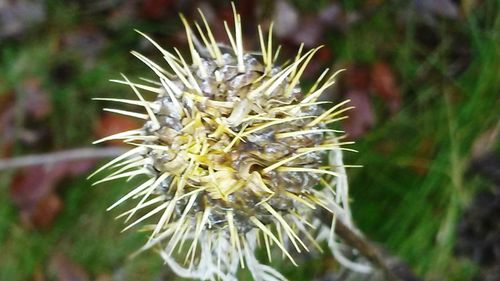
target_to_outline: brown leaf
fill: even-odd
[[[51,186],[53,179],[43,166],[34,166],[32,167],[28,167],[17,173],[12,182],[10,188],[10,194],[15,204],[19,206],[24,206],[31,205],[53,191]]]
[[[51,193],[46,196],[42,198],[37,203],[32,212],[29,214],[23,213],[29,217],[24,218],[23,216],[22,219],[30,220],[26,223],[32,222],[33,226],[39,229],[45,229],[51,226],[54,220],[62,209],[63,203],[61,199],[56,193]]]
[[[53,271],[56,276],[58,281],[85,281],[90,280],[87,272],[78,264],[72,260],[67,256],[61,253],[56,253],[52,258],[50,262],[50,267],[51,271]]]
[[[56,192],[57,185],[62,179],[78,175],[87,172],[93,165],[94,160],[81,160],[55,164],[50,167],[38,166],[28,167],[18,172],[14,178],[10,186],[10,195],[13,201],[20,211],[21,220],[25,226],[37,228],[48,228],[62,208],[63,203]]]
[[[368,131],[375,123],[375,117],[368,92],[361,90],[351,89],[346,93],[346,98],[351,100],[350,104],[356,108],[351,110],[349,114],[349,118],[343,123],[344,130],[346,131],[348,138],[353,139],[357,139]]]
[[[15,176],[10,188],[10,195],[15,204],[20,210],[21,219],[24,225],[29,227],[42,228],[47,227],[55,217],[60,209],[60,204],[55,204],[53,203],[59,200],[54,199],[53,191],[55,183],[55,176],[54,172],[47,171],[43,166],[35,166],[24,169]],[[45,209],[49,209],[49,213],[44,213]],[[48,205],[53,205],[53,209]]]
[[[393,72],[391,68],[387,63],[383,62],[378,62],[373,65],[371,71],[371,87],[377,95],[383,99],[388,107],[390,112],[393,114],[400,108],[401,100],[401,96],[400,91],[396,83],[396,80]]]

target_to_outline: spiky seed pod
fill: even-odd
[[[230,47],[217,43],[201,11],[202,25],[195,23],[200,42],[187,22],[181,15],[186,30],[191,60],[186,60],[176,48],[173,52],[166,51],[146,35],[140,33],[160,50],[168,66],[168,71],[139,53],[131,52],[157,75],[156,81],[147,80],[145,84],[134,83],[125,77],[114,82],[130,85],[138,100],[99,99],[144,107],[145,114],[115,109],[105,110],[142,119],[146,122],[143,127],[104,138],[96,142],[119,139],[136,147],[100,168],[95,174],[107,168],[113,169],[112,173],[94,184],[122,178],[145,176],[145,182],[132,189],[108,209],[129,200],[138,199],[136,206],[123,214],[129,220],[139,213],[140,217],[128,225],[127,229],[147,220],[154,222],[144,228],[150,231],[149,240],[141,250],[157,247],[165,260],[177,274],[188,278],[234,280],[239,265],[248,267],[255,280],[286,280],[280,273],[255,259],[254,252],[259,245],[265,247],[270,260],[275,246],[294,264],[293,252],[309,251],[310,246],[319,248],[319,242],[326,240],[334,253],[344,265],[367,269],[361,265],[355,265],[342,257],[337,245],[332,225],[325,225],[317,217],[317,209],[324,209],[350,225],[347,183],[341,150],[350,150],[328,125],[343,118],[347,101],[335,105],[317,100],[333,83],[337,72],[327,76],[327,69],[307,92],[302,89],[299,82],[305,68],[319,48],[315,48],[303,54],[301,47],[296,56],[288,65],[275,65],[279,50],[274,51],[272,41],[272,25],[266,40],[259,25],[258,30],[261,48],[259,55],[244,52],[243,46],[240,15],[234,11],[234,34],[224,21]],[[151,91],[156,97],[148,102],[139,90]],[[322,104],[331,106],[326,111]]]

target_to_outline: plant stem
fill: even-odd
[[[396,271],[397,268],[402,267],[408,267],[399,262],[395,262],[396,258],[388,257],[382,253],[380,249],[371,242],[356,231],[344,224],[341,220],[337,219],[336,221],[335,230],[336,234],[343,239],[345,243],[359,251],[361,254],[373,264],[382,270],[388,280],[393,281],[420,280],[413,273],[408,270],[403,273]]]
[[[89,159],[106,158],[120,155],[127,151],[127,148],[117,147],[104,147],[102,148],[80,148],[42,154],[30,155],[6,159],[0,159],[0,171],[3,170],[13,169],[37,165],[50,165],[59,162],[76,160]]]

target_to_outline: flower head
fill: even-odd
[[[337,72],[330,75],[325,71],[308,91],[301,88],[300,77],[319,47],[305,52],[301,47],[293,61],[284,65],[276,65],[279,49],[275,51],[272,41],[272,25],[267,36],[258,28],[261,49],[259,53],[247,53],[243,47],[240,15],[234,11],[234,31],[224,22],[230,46],[217,43],[201,11],[202,24],[195,23],[197,35],[182,15],[189,45],[190,59],[185,58],[177,49],[167,51],[143,34],[164,56],[168,70],[137,52],[131,53],[148,66],[156,76],[155,80],[142,83],[131,82],[127,77],[114,82],[130,85],[138,100],[118,99],[100,99],[140,106],[143,112],[134,112],[115,109],[106,110],[142,119],[146,122],[142,128],[119,133],[96,142],[119,139],[135,147],[100,168],[96,173],[108,168],[113,169],[113,173],[95,183],[143,175],[147,179],[131,190],[108,209],[127,201],[136,200],[135,207],[125,213],[128,221],[141,213],[126,229],[147,221],[151,223],[143,227],[150,232],[148,243],[140,250],[156,247],[166,261],[177,274],[189,278],[234,280],[239,266],[249,268],[256,280],[285,280],[280,273],[257,260],[253,253],[259,245],[265,248],[270,260],[275,247],[295,265],[294,253],[319,248],[320,240],[327,240],[332,250],[337,251],[332,225],[324,224],[318,217],[318,210],[323,209],[350,223],[350,216],[347,201],[347,184],[341,150],[348,150],[329,125],[343,118],[346,102],[335,104],[318,100],[323,92],[334,83]],[[144,90],[155,94],[155,99],[146,100],[140,92]]]

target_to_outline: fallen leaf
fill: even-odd
[[[87,272],[78,264],[69,258],[68,256],[61,253],[57,253],[50,259],[50,269],[56,277],[58,281],[85,281],[90,280]]]
[[[371,76],[371,88],[378,96],[382,98],[392,114],[396,113],[399,109],[401,104],[401,94],[396,82],[395,76],[391,68],[387,63],[383,62],[379,62],[372,65]]]
[[[21,220],[25,226],[34,228],[45,229],[49,227],[62,209],[63,203],[56,192],[57,185],[62,179],[79,175],[86,172],[93,167],[94,160],[79,160],[58,163],[49,167],[41,166],[37,166],[27,167],[17,172],[10,186],[10,195],[14,203],[18,208],[20,212]]]
[[[63,203],[60,197],[56,194],[52,192],[38,201],[33,210],[28,216],[21,219],[28,220],[37,228],[40,229],[46,229],[51,226],[53,222],[62,209]]]
[[[343,122],[343,127],[349,139],[356,139],[360,137],[366,133],[375,123],[375,117],[368,92],[362,90],[352,89],[347,92],[345,98],[351,100],[350,105],[355,107],[355,109],[351,110],[348,115],[350,117]]]
[[[140,123],[135,119],[129,117],[116,114],[105,112],[101,116],[95,129],[95,133],[98,139],[103,138],[117,133],[139,128],[141,127]],[[113,145],[123,145],[122,141],[118,140],[113,140],[105,143]]]
[[[32,167],[26,168],[16,174],[12,182],[10,188],[10,194],[13,201],[20,211],[21,220],[25,226],[38,228],[41,227],[47,227],[58,211],[60,211],[53,207],[50,213],[37,213],[45,207],[42,205],[48,205],[48,201],[53,199],[48,199],[53,196],[53,193],[55,176],[40,165]],[[41,226],[36,224],[41,222]],[[46,201],[45,204],[41,202]]]

